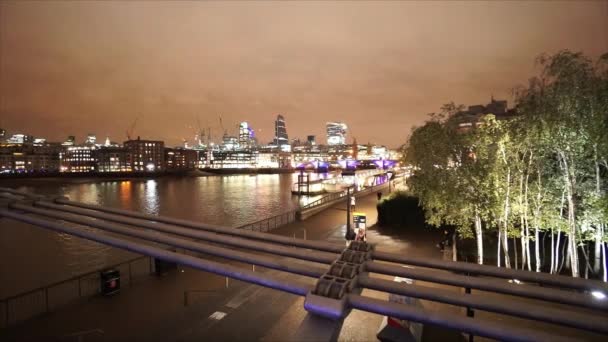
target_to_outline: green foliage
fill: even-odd
[[[594,63],[582,54],[563,51],[553,55],[544,55],[538,58],[538,64],[542,69],[538,77],[532,78],[528,86],[515,91],[517,116],[504,120],[491,115],[481,118],[479,126],[466,132],[458,132],[455,114],[463,108],[452,103],[442,106],[440,114],[432,114],[424,125],[414,128],[405,149],[406,161],[413,167],[414,173],[408,183],[413,194],[419,198],[428,224],[435,226],[447,224],[456,226],[462,236],[470,236],[477,216],[481,217],[486,235],[500,228],[510,237],[524,237],[524,227],[565,233],[578,242],[589,240],[607,241],[604,230],[608,221],[608,161],[608,53],[602,56]],[[570,253],[576,258],[578,250],[574,246]]]
[[[378,216],[378,224],[382,226],[418,227],[425,226],[425,219],[423,210],[419,205],[419,199],[408,192],[398,191],[384,198],[377,204]]]

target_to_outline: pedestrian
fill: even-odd
[[[351,211],[355,211],[356,203],[355,196],[351,196],[350,201]]]
[[[377,200],[380,201],[382,197],[382,193],[380,192],[378,192],[377,195]]]

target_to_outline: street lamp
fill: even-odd
[[[345,237],[346,240],[353,240],[354,238],[354,233],[351,228],[351,219],[350,212],[351,208],[350,203],[350,192],[351,186],[347,186],[347,199],[346,203],[347,207],[346,210],[347,214],[346,218],[347,222],[346,226]]]

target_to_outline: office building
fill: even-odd
[[[105,173],[110,172],[131,172],[132,168],[130,162],[131,158],[130,158],[129,153],[125,148],[121,147],[104,146],[98,149],[96,153],[97,165],[97,171]]]
[[[197,168],[198,151],[189,149],[173,148],[165,148],[165,156],[166,170],[189,170]]]
[[[59,154],[60,164],[60,172],[74,173],[93,172],[96,170],[97,160],[94,146],[68,146]]]
[[[129,161],[133,171],[138,172],[149,172],[162,171],[164,168],[164,141],[141,140],[138,136],[137,140],[124,141],[124,147],[128,153]]]
[[[344,145],[346,141],[347,128],[346,124],[339,122],[326,122],[327,136],[327,145]]]
[[[239,135],[238,142],[239,146],[238,147],[242,149],[246,149],[250,148],[254,146],[254,132],[247,122],[241,122],[239,126]]]
[[[288,135],[286,130],[286,126],[284,117],[281,115],[277,115],[277,119],[275,121],[275,137],[273,143],[274,145],[278,146],[289,145]]]
[[[309,146],[313,146],[316,145],[316,136],[314,135],[308,135],[307,138],[307,143]]]

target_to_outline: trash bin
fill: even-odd
[[[110,270],[103,271],[100,273],[101,289],[101,294],[104,296],[108,296],[113,295],[120,292],[120,271],[112,269]]]

